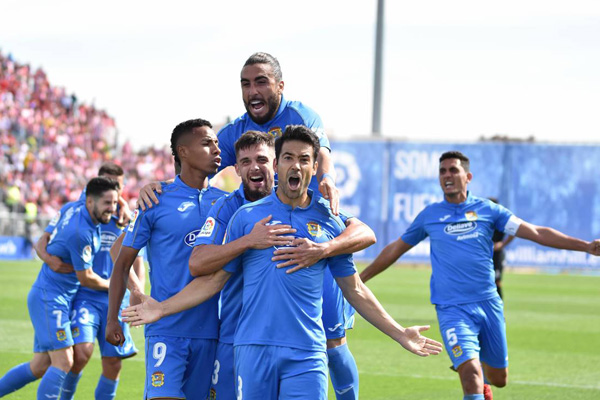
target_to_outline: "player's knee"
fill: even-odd
[[[72,371],[75,373],[79,373],[86,366],[92,355],[93,351],[93,344],[87,343],[83,343],[74,346]]]
[[[341,346],[346,343],[346,338],[344,337],[340,337],[342,338],[327,339],[326,344],[327,342],[327,349],[330,349]]]
[[[115,357],[102,357],[102,373],[107,379],[117,380],[119,376],[122,366],[122,362],[121,358]]]
[[[495,386],[501,388],[506,386],[508,382],[508,372],[505,370],[501,370],[499,371],[495,371],[495,373],[491,374],[487,378],[490,383]]]
[[[34,356],[34,359],[30,363],[30,368],[34,376],[39,379],[43,376],[51,364],[50,358],[44,353],[45,357],[41,356]]]

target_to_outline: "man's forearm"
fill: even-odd
[[[46,250],[50,238],[50,234],[46,232],[45,231],[35,244],[34,247],[35,251],[38,256],[44,263],[49,264],[50,262],[50,255]]]
[[[161,318],[170,315],[189,309],[203,303],[215,295],[222,289],[230,275],[230,274],[219,269],[216,273],[195,278],[178,293],[166,300],[161,302]]]
[[[414,246],[409,245],[400,239],[399,239],[387,245],[371,264],[364,270],[360,273],[360,277],[363,282],[365,282],[382,272],[395,262],[396,260],[413,247]]]
[[[376,243],[376,238],[374,233],[370,227],[354,218],[348,221],[354,220],[354,222],[350,223],[344,231],[338,236],[327,242],[325,251],[324,258],[331,257],[343,254],[351,254],[362,250]]]
[[[203,245],[194,247],[192,254],[189,261],[189,267],[191,275],[196,277],[211,274],[220,270],[230,261],[234,259],[250,248],[245,236],[223,245]]]

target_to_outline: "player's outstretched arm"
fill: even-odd
[[[351,218],[346,221],[346,229],[338,236],[329,241],[321,243],[316,243],[306,238],[300,238],[296,239],[292,242],[292,246],[280,248],[275,251],[272,261],[284,261],[276,266],[277,268],[293,267],[286,271],[286,273],[292,273],[300,269],[311,266],[322,259],[343,254],[350,254],[364,249],[370,246],[376,242],[376,237],[372,229],[357,218]]]
[[[156,194],[162,194],[162,186],[160,181],[156,181],[145,185],[140,191],[138,199],[136,203],[136,208],[141,208],[142,211],[144,211],[148,208],[152,208],[154,204],[159,204],[158,198]],[[175,179],[171,179],[164,182],[167,184],[172,183]]]
[[[336,280],[345,297],[361,316],[363,316],[368,322],[400,344],[407,350],[417,355],[424,357],[439,354],[442,350],[442,344],[434,340],[421,335],[421,332],[429,329],[429,326],[416,326],[405,328],[399,324],[386,312],[377,299],[364,283],[360,279],[356,273],[347,277],[336,277]]]
[[[125,339],[118,319],[119,311],[128,282],[131,267],[137,256],[139,250],[126,246],[122,246],[113,267],[113,271],[111,276],[109,290],[109,303],[107,317],[107,323],[105,332],[106,340],[113,345],[122,345]]]
[[[561,232],[549,227],[538,226],[522,221],[516,233],[516,237],[527,239],[539,244],[550,247],[567,250],[579,251],[584,252],[598,256],[600,253],[600,238],[590,242],[586,241],[566,235]]]
[[[330,207],[333,214],[338,216],[339,208],[339,192],[336,186],[335,180],[336,178],[335,169],[331,157],[329,149],[321,147],[317,159],[317,176],[319,179],[319,190],[324,198],[330,201]]]
[[[39,258],[51,268],[54,272],[66,274],[74,272],[74,268],[71,264],[65,263],[58,257],[52,255],[47,252],[47,246],[49,242],[51,234],[44,232],[35,244],[34,248]]]
[[[219,245],[207,244],[194,247],[189,262],[189,268],[192,276],[201,276],[211,274],[223,268],[227,263],[240,255],[248,249],[263,249],[275,246],[285,246],[290,244],[295,237],[289,236],[297,231],[289,225],[267,225],[273,216],[270,215],[256,222],[250,233],[223,245]]]
[[[92,268],[88,268],[88,269],[76,271],[76,275],[82,286],[83,286],[96,290],[108,291],[109,287],[109,280],[103,278],[94,272]]]
[[[154,322],[165,317],[188,309],[198,305],[209,299],[221,290],[231,275],[231,274],[223,270],[219,270],[213,274],[196,278],[193,280],[177,294],[162,302],[158,302],[150,296],[140,295],[142,302],[137,305],[128,307],[121,312],[125,322],[131,323],[132,326],[138,326]]]
[[[385,270],[399,258],[414,246],[408,244],[400,238],[395,241],[387,245],[371,264],[360,273],[360,277],[363,282],[367,282],[367,281]]]

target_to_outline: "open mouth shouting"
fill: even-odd
[[[300,175],[295,174],[293,175],[288,176],[287,182],[288,184],[288,188],[293,191],[296,191],[300,189],[301,185],[301,179]]]

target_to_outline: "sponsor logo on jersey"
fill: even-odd
[[[192,202],[188,202],[181,203],[179,207],[178,206],[178,211],[183,212],[184,212],[189,208],[193,207],[196,205]]]
[[[101,234],[101,251],[110,251],[110,249],[118,237],[116,233],[109,231],[102,231]]]
[[[463,352],[461,346],[459,345],[457,345],[452,348],[452,352],[455,358],[462,356]]]
[[[444,216],[438,219],[440,220],[438,221],[443,222],[447,220],[447,219],[451,217],[451,214],[448,214]]]
[[[320,225],[318,223],[312,222],[308,222],[307,224],[308,232],[314,237],[318,237],[322,236],[323,232]]]
[[[190,247],[194,247],[194,246],[196,239],[201,231],[202,230],[199,229],[192,231],[187,234],[184,239],[185,244],[189,246]]]
[[[469,211],[465,213],[465,216],[468,221],[476,221],[478,218],[478,216],[476,212],[474,211]]]
[[[56,331],[57,340],[61,341],[65,341],[67,338],[67,336],[65,330],[60,330]]]
[[[158,372],[154,372],[151,377],[152,386],[155,387],[162,387],[164,384],[164,373],[157,371]]]
[[[279,127],[274,127],[270,129],[269,129],[268,133],[272,135],[276,138],[281,136],[282,134],[282,129]]]
[[[82,258],[85,263],[88,263],[92,261],[92,248],[90,245],[86,245],[88,246],[85,246],[82,252]]]
[[[80,334],[80,332],[79,327],[74,327],[72,330],[72,334],[73,338],[77,338]]]
[[[444,231],[446,234],[453,235],[461,235],[472,231],[477,228],[477,223],[473,221],[467,222],[460,222],[450,223],[445,226]]]
[[[214,230],[215,224],[216,223],[214,218],[210,217],[205,221],[205,223],[202,227],[199,234],[198,233],[198,237],[210,237],[212,234]]]
[[[129,224],[128,230],[129,232],[133,232],[134,230],[135,224],[138,218],[140,213],[139,209],[136,209],[131,220]]]

